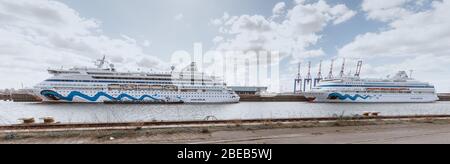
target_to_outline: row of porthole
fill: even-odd
[[[168,95],[173,94],[179,95],[181,93],[175,92],[171,93],[167,92],[158,92],[152,93],[140,92],[140,94],[170,94]],[[191,95],[195,94],[196,95],[206,95],[204,94],[209,95],[218,95],[222,94],[222,92],[220,93],[188,93]],[[98,93],[98,91],[84,91],[87,93]],[[114,94],[119,94],[124,92],[111,92]],[[69,91],[62,91],[60,92],[67,93],[71,91]]]
[[[209,96],[211,97],[203,96],[189,96],[189,97],[204,98],[232,98],[228,96],[211,96],[213,97]],[[162,96],[162,97],[177,98],[179,97],[177,96]],[[129,95],[131,96],[136,97],[140,97],[143,95]],[[116,97],[120,95],[115,94],[111,95],[115,97]]]
[[[91,89],[99,90],[104,91],[102,90],[107,90],[107,88],[102,88],[104,87],[98,88],[93,87],[87,88],[78,88],[62,87],[53,87],[54,89],[61,90],[81,90],[79,89],[84,90],[82,89],[93,90]],[[202,92],[202,93],[215,92],[222,92],[222,90],[210,90],[206,92]],[[141,92],[144,90],[138,90]]]
[[[188,82],[152,82],[134,81],[119,81],[119,83],[123,83],[138,84],[144,83],[153,84],[168,84],[185,85],[189,85],[192,83]],[[102,83],[105,81],[92,80],[92,81],[74,80],[60,80],[58,81],[65,82],[83,83]],[[206,84],[201,86],[220,86],[223,84],[219,83],[204,83]],[[54,85],[53,83],[50,85]],[[113,83],[115,82],[110,82]]]
[[[79,84],[71,84],[53,83],[48,83],[48,85],[57,86],[57,85],[62,86],[72,85],[73,86],[90,86],[87,84],[83,85]],[[166,84],[183,85],[189,85],[192,83],[185,83],[161,82],[155,82],[152,84]],[[200,87],[190,87],[193,88],[218,88],[214,86],[220,86],[220,83],[212,84],[212,83],[209,85],[203,85]],[[121,81],[122,83],[126,82],[124,83],[136,84],[136,82]],[[78,80],[73,80],[75,82],[78,83],[84,82],[79,80]],[[102,81],[91,81],[89,82],[99,83]],[[62,80],[63,81],[67,82],[71,82],[72,80]],[[92,84],[98,86],[102,86],[104,85],[100,85]],[[211,87],[208,87],[209,86]]]
[[[69,84],[71,85],[56,83],[51,83],[46,85],[53,86],[65,86],[70,87],[75,86],[77,87],[81,86],[88,87],[92,86],[97,87],[102,87],[105,85],[90,84]]]

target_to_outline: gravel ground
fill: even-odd
[[[154,127],[139,129],[128,128],[122,130],[118,129],[112,130],[96,130],[62,131],[14,132],[8,131],[0,132],[0,143],[7,144],[39,144],[43,143],[84,144],[121,144],[136,143],[140,144],[155,143],[165,143],[170,144],[174,143],[189,144],[329,144],[397,144],[397,143],[404,144],[423,144],[427,143],[438,144],[443,143],[450,144],[450,120],[433,120],[425,119],[423,120],[408,120],[394,121],[396,120],[369,122],[328,122],[324,123],[314,122],[289,124],[257,125],[244,125],[236,124],[224,126],[179,127],[173,128]]]

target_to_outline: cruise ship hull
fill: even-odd
[[[53,76],[36,85],[34,88],[35,95],[41,98],[45,102],[90,103],[127,103],[149,104],[154,103],[158,104],[177,103],[235,103],[239,102],[240,97],[222,81],[220,77],[211,76],[199,71],[194,62],[184,68],[177,70],[172,66],[170,72],[117,72],[113,64],[109,63],[109,67],[103,67],[108,63],[104,57],[96,62],[96,68],[82,67],[76,67],[69,69],[49,69],[48,72]]]
[[[430,103],[435,102],[439,100],[438,95],[430,93],[422,94],[404,94],[392,93],[372,94],[362,93],[364,94],[353,92],[309,92],[304,94],[306,98],[309,102],[322,103]]]
[[[182,93],[180,92],[163,92],[163,93],[156,91],[107,91],[85,90],[79,90],[75,91],[67,90],[53,90],[35,89],[35,95],[39,96],[44,102],[53,103],[134,103],[170,103],[238,103],[240,98],[236,95],[224,94],[211,95],[199,93],[191,92]]]

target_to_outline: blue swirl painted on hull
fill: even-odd
[[[367,99],[371,97],[372,96],[364,96],[357,94],[354,96],[352,96],[348,94],[342,95],[344,94],[336,93],[332,93],[327,97],[331,98],[329,97],[334,97],[340,99],[338,100],[342,100],[351,99],[349,100],[355,101],[359,98],[366,100]]]
[[[127,94],[123,93],[116,97],[114,97],[104,92],[99,92],[94,96],[89,96],[78,91],[74,91],[70,92],[68,96],[63,96],[60,94],[54,91],[48,90],[43,90],[45,91],[41,91],[41,95],[54,100],[58,100],[73,101],[75,97],[79,97],[84,99],[88,101],[94,102],[98,101],[101,97],[105,97],[112,101],[121,101],[125,98],[128,98],[129,100],[138,101],[142,101],[148,98],[155,100],[162,100],[157,98],[155,97],[160,97],[156,94],[152,96],[148,95],[144,95],[139,98],[136,98]]]

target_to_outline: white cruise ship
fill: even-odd
[[[96,62],[96,68],[74,68],[65,70],[63,69],[49,69],[48,72],[54,76],[40,83],[34,87],[34,93],[38,96],[45,102],[75,102],[98,103],[235,103],[239,102],[240,97],[218,78],[214,76],[209,76],[198,71],[194,62],[179,72],[151,73],[137,72],[133,73],[127,72],[116,72],[114,65],[110,64],[108,68],[103,68],[106,63],[105,58]]]
[[[309,92],[304,93],[307,99],[311,102],[358,102],[377,103],[381,102],[390,103],[409,103],[432,102],[439,100],[434,86],[428,83],[417,81],[409,77],[405,71],[401,71],[391,78],[381,79],[361,79],[358,77],[347,77],[336,79],[329,79],[321,81],[320,83]]]

